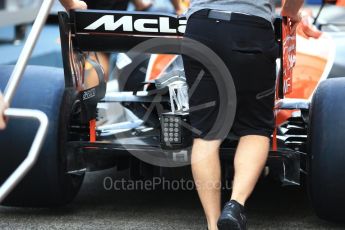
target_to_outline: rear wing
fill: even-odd
[[[72,57],[77,53],[93,51],[100,52],[126,52],[141,43],[154,38],[166,39],[178,45],[182,40],[185,30],[187,21],[185,17],[179,17],[172,14],[139,12],[117,11],[89,10],[77,10],[69,12],[69,16],[66,12],[59,12],[58,14],[62,52],[65,76],[65,81],[66,87],[74,87],[76,82],[75,77],[72,72]],[[176,50],[175,54],[179,54],[181,50]]]
[[[66,13],[59,13],[59,18],[65,20],[59,22],[70,24],[70,29],[73,39],[74,46],[81,51],[99,51],[106,52],[117,51],[124,52],[129,50],[138,44],[152,38],[178,39],[182,37],[185,31],[187,21],[185,17],[180,17],[170,14],[153,13],[137,12],[89,10],[85,11],[79,10],[70,12],[70,16],[68,21]]]
[[[109,52],[126,52],[141,43],[150,39],[155,38],[167,39],[178,43],[181,42],[186,28],[187,20],[185,17],[180,17],[172,14],[139,12],[91,10],[78,10],[71,11],[69,16],[64,12],[59,12],[60,31],[66,81],[67,86],[72,86],[72,76],[70,72],[70,54],[75,51],[84,52],[90,51]],[[281,18],[277,18],[275,22],[276,39],[280,46],[280,57],[288,57],[282,54],[288,50],[282,45],[286,35],[286,28]],[[281,68],[277,82],[277,98],[284,98],[284,94],[290,91],[290,87],[287,91],[287,79],[284,75],[283,66],[286,66],[285,60],[281,59]],[[180,50],[176,50],[176,54],[180,54]],[[290,78],[288,82],[292,81]]]

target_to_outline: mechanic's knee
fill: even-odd
[[[270,138],[269,136],[261,135],[246,135],[241,137],[240,136],[240,141],[248,141],[263,142],[270,142]]]
[[[200,151],[200,150],[204,151],[211,152],[218,150],[221,144],[221,140],[208,140],[200,138],[195,138],[193,144],[193,149],[196,149]]]

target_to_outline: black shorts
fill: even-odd
[[[84,0],[88,6],[88,9],[108,10],[118,10],[123,11],[127,10],[129,2],[129,0]]]
[[[230,21],[224,20],[212,19],[208,17],[208,10],[202,10],[193,14],[188,20],[185,37],[195,40],[202,43],[212,49],[223,61],[228,68],[232,76],[236,88],[237,104],[234,122],[231,128],[231,132],[238,136],[257,135],[270,137],[274,129],[274,106],[276,74],[276,60],[278,56],[279,49],[271,23],[264,19],[259,17],[246,15],[240,15],[240,17],[232,17]],[[184,65],[188,86],[192,86],[201,70],[204,70],[205,75],[199,83],[193,94],[190,97],[189,103],[191,108],[212,101],[219,101],[219,95],[216,84],[213,78],[205,67],[191,57],[183,56]],[[198,134],[194,133],[194,138],[215,139],[220,139],[208,134],[216,122],[219,107],[217,102],[215,106],[206,108],[190,112],[190,118],[191,126],[202,132]]]

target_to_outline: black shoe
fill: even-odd
[[[245,230],[247,229],[246,224],[247,221],[244,212],[244,207],[233,199],[225,204],[224,208],[218,221],[217,224],[219,230]]]

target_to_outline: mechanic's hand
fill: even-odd
[[[299,24],[302,20],[302,16],[301,13],[299,13],[296,15],[284,15],[282,12],[282,16],[289,18],[288,19],[288,24],[290,27],[290,35],[292,35],[296,34],[297,28]]]
[[[63,5],[66,10],[66,11],[80,9],[80,10],[84,10],[87,9],[87,5],[84,1],[76,0],[60,0],[61,4]]]
[[[177,15],[181,15],[185,13],[186,11],[186,9],[184,8],[180,8],[175,10]]]
[[[303,14],[301,23],[298,25],[297,29],[297,33],[301,36],[307,39],[311,38],[315,38],[315,39],[319,38],[322,34],[322,32],[315,27],[312,23],[312,16],[307,13],[305,14]]]
[[[152,1],[136,0],[134,0],[132,1],[135,7],[135,10],[138,11],[146,11],[152,7],[153,3]]]
[[[4,114],[4,112],[8,107],[7,103],[4,101],[1,91],[0,93],[0,130],[4,129],[6,126],[6,120]]]

